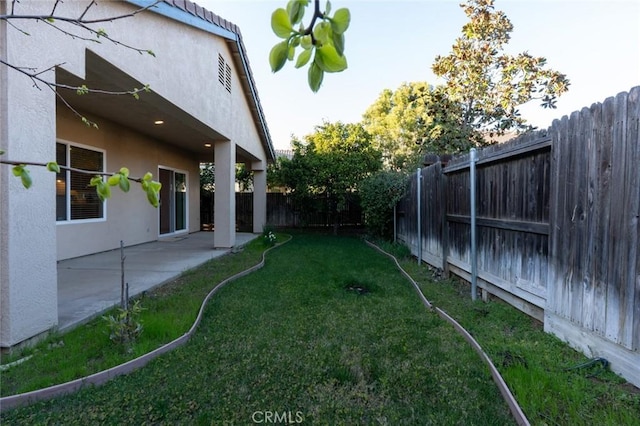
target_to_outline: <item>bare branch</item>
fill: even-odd
[[[80,169],[67,166],[57,165],[62,170],[70,171],[94,176],[102,176],[109,177],[117,173],[116,171],[112,173],[108,172],[93,171],[84,169]],[[15,166],[28,166],[47,167],[48,163],[25,161],[0,160],[0,164],[10,165]],[[144,180],[142,178],[128,177],[129,180],[140,183]]]
[[[94,0],[92,0],[87,6],[84,11],[79,18],[79,20],[82,20],[91,7],[95,5],[96,3],[96,1]]]
[[[26,70],[35,70],[34,68],[24,67],[19,67],[0,59],[0,64],[3,64],[23,74],[33,80],[35,85],[37,86],[37,81],[48,86],[48,87],[72,90],[82,94],[90,93],[112,95],[132,95],[134,97],[142,92],[149,92],[150,90],[149,86],[145,86],[141,88],[135,88],[130,90],[116,91],[92,88],[89,88],[85,86],[75,86],[52,82],[40,77],[40,74],[54,69],[62,64],[52,66],[45,70],[37,72],[30,72]]]

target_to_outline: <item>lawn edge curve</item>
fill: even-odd
[[[366,244],[383,254],[389,257],[395,262],[396,266],[411,283],[416,291],[423,304],[430,310],[435,310],[440,317],[450,323],[459,334],[469,343],[489,369],[492,377],[498,388],[503,398],[508,405],[511,413],[519,426],[530,426],[530,423],[504,380],[490,358],[484,351],[478,342],[473,338],[469,332],[443,310],[435,306],[425,297],[417,283],[402,267],[398,261],[394,256],[372,242],[365,240]]]

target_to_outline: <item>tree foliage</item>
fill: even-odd
[[[518,107],[532,100],[541,100],[544,108],[555,108],[557,97],[568,90],[569,81],[564,74],[545,67],[547,60],[543,57],[535,57],[526,52],[515,55],[510,55],[504,52],[514,26],[503,12],[494,9],[494,0],[468,0],[460,5],[470,20],[463,26],[461,35],[455,42],[450,53],[445,56],[437,56],[432,67],[434,73],[446,80],[445,90],[450,100],[461,103],[463,122],[478,130],[500,134],[512,129],[521,130],[527,129],[526,121],[519,114]]]
[[[462,120],[462,110],[460,104],[449,99],[442,87],[434,87],[425,82],[404,83],[394,91],[385,89],[378,98],[367,110],[363,116],[363,124],[366,130],[372,134],[375,146],[382,151],[386,167],[395,170],[410,170],[420,165],[422,156],[426,153],[449,154],[466,151],[471,147],[482,144],[482,136],[470,126],[465,126]]]
[[[344,210],[347,202],[358,188],[363,179],[380,169],[381,165],[381,153],[373,147],[370,134],[359,124],[330,123],[326,122],[316,128],[315,133],[307,136],[305,142],[293,140],[294,155],[291,159],[281,158],[276,168],[272,170],[270,180],[272,184],[285,187],[290,194],[308,208],[313,208],[313,199],[318,196],[328,198],[335,231],[339,225],[339,213]]]
[[[389,238],[392,231],[392,216],[393,208],[405,194],[407,189],[408,177],[405,173],[391,170],[382,170],[365,179],[360,186],[361,205],[365,215],[365,222],[369,233],[375,237]]]
[[[299,68],[309,65],[308,72],[308,84],[312,91],[317,92],[321,86],[325,73],[343,72],[347,67],[347,61],[344,54],[345,42],[344,32],[348,29],[351,17],[348,8],[337,9],[331,17],[331,2],[327,0],[324,11],[320,11],[320,0],[314,0],[313,15],[308,26],[305,27],[302,23],[306,9],[310,4],[310,0],[289,0],[285,9],[281,8],[274,10],[271,19],[271,26],[274,33],[283,40],[274,46],[270,51],[269,60],[272,71],[277,73],[287,62],[296,59],[295,68]],[[303,49],[296,58],[296,50],[299,46]]]
[[[211,193],[215,192],[215,163],[202,163],[200,167],[200,185],[201,193]],[[253,172],[247,168],[244,163],[237,163],[235,169],[235,180],[239,187],[240,191],[246,191],[252,188],[253,184]]]

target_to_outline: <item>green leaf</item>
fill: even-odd
[[[130,189],[130,183],[129,179],[125,176],[124,175],[120,175],[121,177],[119,181],[119,185],[120,189],[124,192],[128,192]]]
[[[271,66],[272,72],[277,72],[283,67],[286,62],[288,55],[289,50],[287,41],[283,41],[283,42],[276,44],[272,49],[269,56],[269,61]]]
[[[291,45],[288,48],[288,52],[287,59],[292,61],[295,55],[295,47]]]
[[[345,38],[343,33],[339,34],[334,32],[332,38],[333,44],[336,49],[337,53],[341,56],[343,56],[344,52]]]
[[[302,37],[301,36],[300,44],[303,49],[308,50],[312,48],[313,47],[311,35],[307,35]]]
[[[297,0],[290,0],[287,5],[287,10],[291,24],[294,25],[302,21],[305,11],[306,5],[301,2]]]
[[[325,11],[325,15],[329,15],[331,11],[331,6],[332,8],[331,2],[328,0],[327,0],[326,5]]]
[[[60,173],[60,168],[57,162],[48,162],[46,165],[47,170],[56,173]]]
[[[272,29],[277,36],[281,38],[288,38],[293,28],[290,20],[289,15],[285,9],[279,8],[272,13],[271,21],[271,25]]]
[[[76,91],[78,95],[83,95],[89,93],[89,90],[87,86],[85,85],[83,85],[76,88]]]
[[[144,182],[148,182],[152,180],[153,175],[149,172],[146,172],[142,179]]]
[[[119,171],[119,173],[125,177],[129,177],[129,173],[130,173],[129,169],[125,167],[122,167]]]
[[[101,201],[105,201],[106,199],[110,198],[111,194],[111,192],[110,187],[103,182],[102,182],[96,186],[96,191],[98,196]]]
[[[121,175],[119,174],[115,174],[111,176],[110,176],[107,181],[108,185],[113,186],[119,185],[121,179]]]
[[[95,176],[91,178],[89,185],[93,187],[97,186],[102,183],[103,183],[103,180],[101,176]]]
[[[14,176],[22,178],[21,179],[21,181],[23,185],[26,189],[30,188],[32,184],[32,180],[28,170],[27,170],[25,165],[16,165],[15,167],[14,165],[12,172]]]
[[[56,20],[52,17],[48,17],[47,19],[46,17],[46,21],[50,23],[54,23],[55,21]]]
[[[350,24],[350,13],[349,9],[345,8],[341,8],[336,11],[334,15],[330,20],[333,32],[339,34],[343,34],[348,28]]]
[[[15,177],[20,177],[24,169],[25,165],[16,165],[12,168],[12,172]]]
[[[313,32],[314,38],[319,41],[321,45],[327,44],[331,38],[331,25],[327,22],[321,22],[314,27]]]
[[[159,204],[159,192],[162,186],[160,182],[154,181],[143,181],[143,188],[147,194],[147,198],[149,202],[153,206],[157,208]]]
[[[347,68],[347,64],[346,57],[339,55],[335,47],[331,45],[325,45],[316,49],[316,53],[314,61],[324,72],[341,72]]]
[[[151,50],[146,50],[146,53],[150,55],[151,56],[156,57],[155,53]]]
[[[303,50],[298,57],[298,58],[295,65],[296,68],[299,68],[307,64],[311,58],[312,50]]]
[[[308,73],[308,82],[309,86],[314,93],[318,91],[322,83],[324,72],[314,61],[310,65]]]
[[[105,201],[106,199],[110,198],[111,194],[110,186],[105,182],[101,176],[95,175],[90,181],[90,186],[96,187],[96,192],[98,196],[101,201]]]

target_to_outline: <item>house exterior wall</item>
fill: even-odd
[[[140,177],[150,171],[158,179],[158,167],[168,168],[186,173],[188,181],[188,213],[187,228],[184,232],[197,232],[200,227],[199,192],[199,177],[198,160],[193,154],[154,140],[99,117],[90,117],[100,122],[100,131],[86,126],[66,108],[62,107],[58,110],[57,125],[57,137],[59,142],[80,145],[90,148],[96,148],[105,152],[105,170],[116,171],[124,166],[128,168],[132,177]],[[115,187],[112,192],[112,196],[105,204],[105,220],[57,222],[57,260],[61,260],[117,248],[122,240],[126,246],[157,240],[159,235],[159,210],[150,205],[138,183],[132,181],[129,193],[124,193]]]
[[[165,3],[158,3],[157,8],[173,8],[167,12],[172,19],[148,11],[135,17],[99,24],[109,35],[125,44],[152,50],[156,56],[143,55],[103,39],[98,43],[74,39],[40,22],[23,20],[17,29],[0,22],[0,54],[8,63],[42,69],[57,65],[84,79],[85,52],[88,48],[135,79],[151,86],[152,90],[242,148],[260,162],[267,159],[238,77],[235,63],[227,41],[219,36],[176,20],[198,19]],[[155,240],[157,236],[157,212],[146,204],[145,196],[137,187],[125,195],[116,192],[107,204],[107,220],[99,223],[55,225],[55,175],[37,167],[30,168],[34,183],[29,190],[22,188],[20,181],[11,175],[11,167],[0,167],[0,346],[7,348],[57,325],[57,299],[56,260],[108,249],[126,235],[127,244]],[[106,149],[106,166],[109,171],[125,165],[136,175],[152,167],[155,176],[160,165],[187,171],[191,188],[190,199],[198,200],[198,174],[187,154],[103,121],[99,131],[78,128],[64,111],[56,121],[56,98],[54,93],[41,83],[38,91],[31,79],[6,67],[0,67],[2,99],[0,103],[0,147],[8,152],[2,159],[44,162],[55,160],[55,146],[57,138]],[[125,2],[101,2],[90,10],[87,18],[128,14],[137,7]],[[234,70],[231,94],[218,80],[218,53],[222,55]],[[49,14],[53,2],[27,1],[15,4],[21,14]],[[71,1],[58,3],[56,13],[62,16],[81,16],[89,2]],[[199,228],[199,210],[192,205],[189,211],[189,231]],[[54,71],[46,71],[41,77],[55,82]],[[119,213],[125,205],[132,214]]]
[[[52,174],[39,168],[31,168],[33,186],[28,190],[23,188],[19,179],[12,177],[11,167],[1,166],[0,174],[0,345],[5,347],[46,331],[57,323],[57,296],[56,273],[55,248],[55,223],[46,216],[55,202],[53,187],[54,181]],[[0,66],[0,73],[2,80],[2,115],[0,119],[0,146],[6,153],[2,159],[11,160],[45,162],[55,158],[55,147],[50,136],[55,134],[55,116],[49,112],[56,109],[53,99],[45,90],[34,89],[30,81],[4,66]],[[0,40],[4,40],[1,53],[8,62],[22,64],[19,52],[26,47],[19,40],[13,45],[15,30],[11,32],[3,21],[1,28]]]

